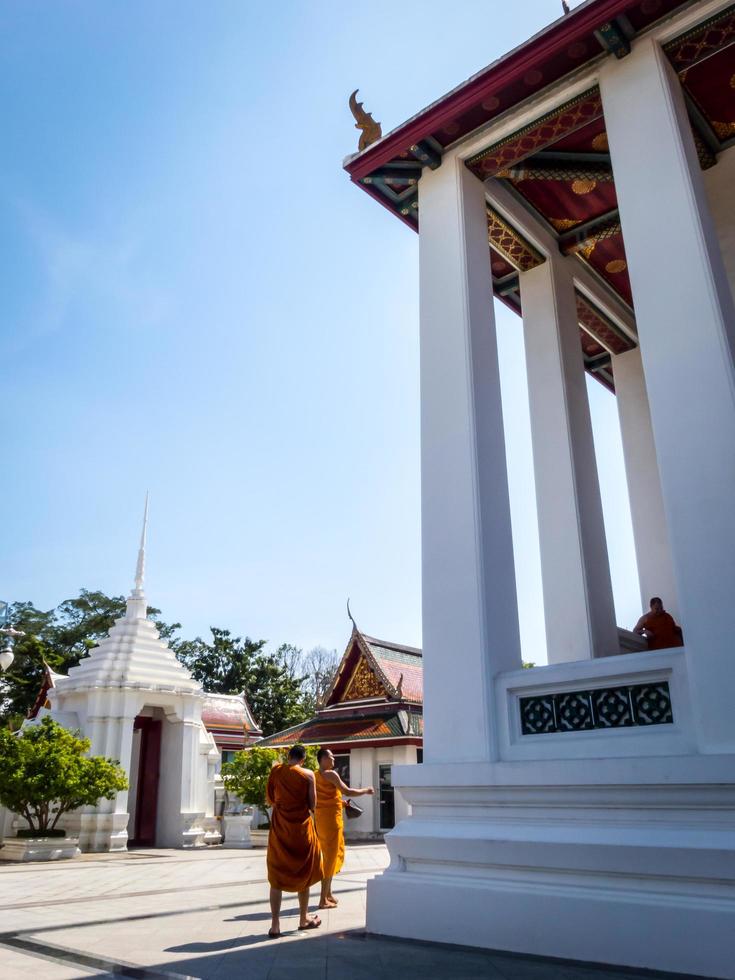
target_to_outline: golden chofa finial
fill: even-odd
[[[363,103],[357,101],[356,96],[359,90],[355,90],[351,95],[349,101],[350,109],[356,121],[355,128],[361,130],[361,133],[358,145],[358,151],[362,151],[381,138],[382,134],[381,125],[373,120],[372,115],[363,109]]]

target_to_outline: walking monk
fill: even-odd
[[[307,753],[303,745],[295,745],[289,751],[287,763],[274,766],[269,776],[266,793],[267,802],[272,806],[271,822],[267,855],[267,863],[272,921],[268,935],[272,938],[280,937],[280,911],[283,891],[298,892],[300,920],[298,929],[314,929],[321,925],[320,917],[308,915],[309,887],[322,879],[322,857],[312,818],[316,803],[315,778],[311,771],[301,767]]]
[[[317,754],[319,769],[316,775],[317,801],[315,814],[316,828],[323,855],[323,874],[319,909],[336,907],[338,903],[333,897],[331,889],[333,876],[340,871],[344,861],[345,848],[343,827],[344,822],[342,792],[351,796],[370,795],[374,793],[373,787],[354,789],[346,786],[334,768],[334,757],[330,749],[320,748]]]

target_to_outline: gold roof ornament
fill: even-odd
[[[355,128],[361,130],[358,146],[359,153],[381,138],[382,134],[381,124],[373,120],[371,113],[367,112],[363,109],[363,103],[357,101],[356,96],[359,89],[353,92],[349,99],[349,107],[356,121]]]

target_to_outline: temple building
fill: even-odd
[[[202,709],[202,721],[206,729],[212,736],[222,762],[231,761],[235,754],[262,738],[262,732],[254,718],[245,693],[234,695],[206,693]],[[56,686],[57,681],[63,681],[65,676],[54,671],[45,663],[43,681],[38,696],[28,714],[30,720],[36,719],[42,708],[50,708],[51,704],[49,694]]]
[[[336,767],[344,782],[357,788],[373,785],[376,790],[375,797],[363,796],[357,801],[363,812],[361,816],[346,822],[345,833],[351,838],[370,837],[389,830],[410,812],[403,797],[394,791],[392,775],[394,765],[422,762],[423,728],[423,675],[421,650],[369,637],[354,627],[332,684],[314,718],[259,741],[258,746],[284,748],[297,742],[331,749],[335,756]]]
[[[361,146],[344,164],[352,181],[419,236],[423,625],[426,724],[424,765],[396,768],[392,777],[413,810],[387,837],[391,866],[368,884],[367,927],[370,932],[723,978],[735,978],[735,714],[735,602],[735,305],[735,7],[730,0],[589,0],[385,135],[352,97]],[[520,313],[525,344],[549,664],[522,671],[493,296]],[[619,643],[584,372],[616,393],[642,598],[660,595],[683,627],[684,647],[640,651]]]
[[[125,615],[116,621],[106,637],[64,677],[47,669],[45,682],[27,725],[47,715],[68,729],[78,730],[91,741],[91,753],[117,759],[129,777],[129,790],[65,816],[63,825],[69,836],[78,837],[81,851],[118,851],[133,846],[198,847],[222,839],[214,811],[216,775],[221,764],[218,743],[233,751],[260,734],[243,696],[206,695],[168,645],[161,640],[153,623],[146,617],[147,601],[143,590],[147,504],[133,590],[128,598]]]

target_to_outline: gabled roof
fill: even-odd
[[[48,696],[49,692],[55,688],[57,680],[63,680],[65,676],[53,671],[49,664],[43,660],[44,670],[42,683],[33,705],[28,711],[27,718],[32,720],[37,717],[42,708],[47,707]]]
[[[422,653],[420,649],[370,637],[354,627],[333,682],[325,698],[325,707],[332,707],[344,703],[377,699],[422,704],[423,698],[423,678]]]
[[[423,733],[422,705],[423,691],[422,653],[420,649],[370,637],[354,627],[333,682],[325,698],[324,706],[315,717],[261,740],[258,746],[279,748],[299,742],[308,745],[355,748],[379,742],[383,744],[420,744]]]

